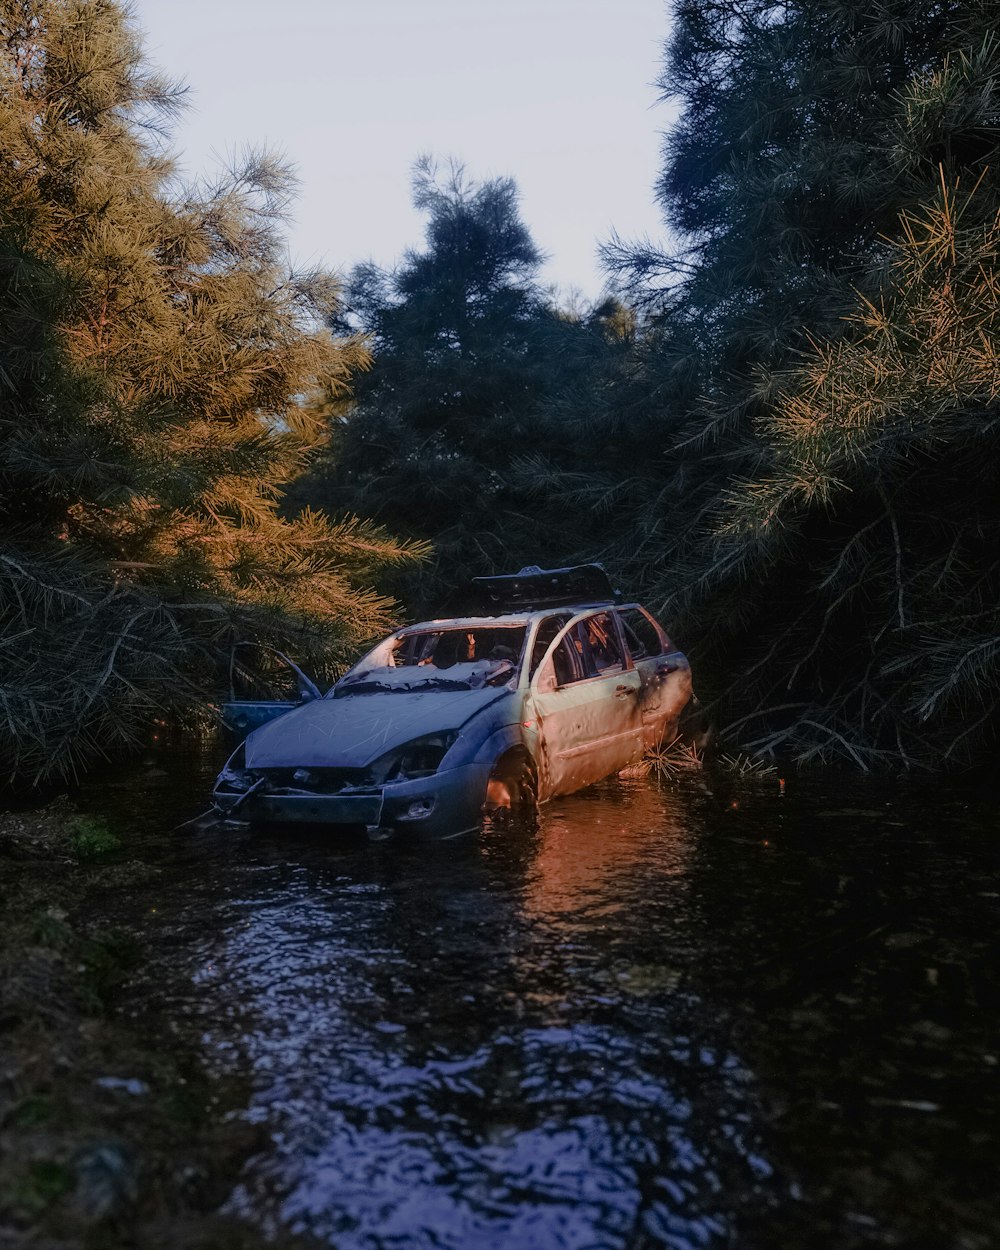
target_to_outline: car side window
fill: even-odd
[[[588,617],[572,626],[551,655],[551,664],[542,669],[539,675],[540,688],[563,687],[578,682],[608,674],[621,672],[627,665],[615,620],[610,612],[601,612]],[[557,625],[562,628],[568,618],[564,617]]]
[[[635,660],[663,654],[663,646],[658,632],[652,621],[644,611],[638,608],[628,608],[619,611],[619,617],[632,658]]]
[[[565,687],[593,675],[585,667],[582,655],[578,649],[574,638],[575,630],[571,630],[560,642],[547,661],[538,672],[539,689],[546,690]]]
[[[615,623],[610,613],[599,613],[578,623],[571,632],[582,662],[582,666],[587,676],[595,676],[610,672],[621,671],[625,666],[625,660]]]
[[[586,674],[582,666],[579,655],[574,648],[569,634],[559,645],[553,654],[552,658],[557,686],[565,686],[582,679]]]
[[[570,618],[567,613],[546,617],[539,625],[532,651],[530,664],[529,677],[533,676],[549,647],[556,636]],[[556,675],[558,684],[566,684],[559,678],[558,670]]]

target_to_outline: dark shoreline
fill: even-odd
[[[197,1056],[196,1040],[171,1021],[169,1046],[163,1046],[166,1020],[128,1020],[116,1008],[117,989],[149,956],[141,941],[110,926],[99,909],[88,906],[95,896],[149,883],[159,871],[131,854],[95,822],[81,815],[73,803],[62,797],[40,808],[0,813],[0,1030],[5,1048],[0,1093],[0,1247],[43,1246],[48,1250],[126,1250],[254,1250],[270,1243],[245,1224],[217,1215],[246,1158],[262,1145],[263,1130],[231,1114],[246,1105],[246,1085],[238,1076],[221,1079],[207,1071]],[[282,1246],[299,1247],[307,1243],[285,1239]]]

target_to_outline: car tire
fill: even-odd
[[[537,812],[537,784],[534,769],[529,759],[519,754],[509,754],[497,761],[490,773],[483,809],[485,815],[495,821],[516,821],[532,824]]]

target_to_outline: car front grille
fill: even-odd
[[[336,794],[347,788],[369,787],[376,788],[371,774],[365,769],[356,768],[310,767],[306,768],[265,768],[253,769],[254,774],[265,779],[269,788],[308,791],[319,794]]]

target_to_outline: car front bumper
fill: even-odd
[[[226,815],[232,813],[236,818],[262,824],[305,824],[339,826],[362,826],[420,830],[436,836],[445,836],[471,828],[479,823],[489,772],[488,765],[474,762],[425,777],[386,785],[379,790],[360,793],[319,794],[301,790],[269,790],[264,787],[247,796],[230,789],[217,789],[214,794],[216,805]]]

